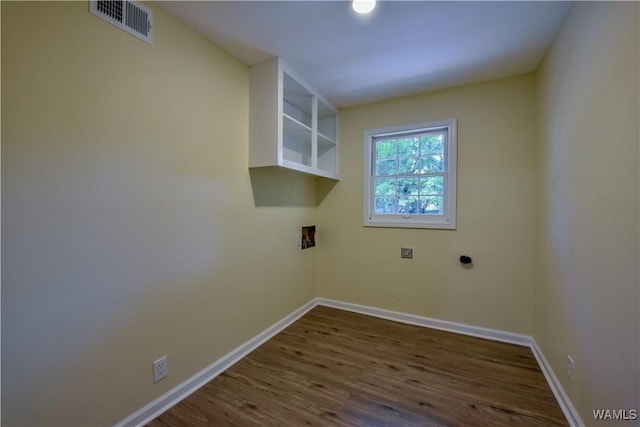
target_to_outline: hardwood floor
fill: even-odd
[[[566,420],[529,348],[389,321],[322,306],[318,306],[193,394],[148,424],[149,427],[234,426],[568,426]]]

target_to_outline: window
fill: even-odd
[[[444,120],[365,131],[365,203],[364,226],[456,229],[456,119]]]

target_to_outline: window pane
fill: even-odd
[[[420,197],[419,205],[419,209],[421,214],[434,215],[443,215],[443,196],[428,196],[426,197]]]
[[[375,195],[388,195],[395,196],[395,178],[376,178],[375,183]]]
[[[397,161],[394,159],[389,159],[385,160],[376,160],[376,176],[394,175],[398,174],[397,173]]]
[[[365,205],[364,226],[420,228],[455,229],[456,225],[456,134],[456,118],[433,121],[375,129],[365,131],[366,144],[364,150],[366,155],[365,166],[366,172],[364,190]]]
[[[414,157],[418,156],[419,150],[418,138],[407,138],[398,140],[398,157]]]
[[[376,158],[388,158],[397,156],[397,140],[387,140],[385,141],[376,141]]]
[[[395,197],[375,197],[375,214],[395,214]]]
[[[420,172],[419,166],[420,164],[420,159],[414,158],[407,158],[403,159],[399,159],[399,163],[398,174],[416,174]]]
[[[444,153],[444,133],[438,134],[433,134],[422,136],[420,139],[420,150],[422,155],[433,153]]]
[[[420,159],[420,173],[429,173],[440,172],[444,171],[444,154],[434,154],[436,155],[431,155],[427,157]]]
[[[418,197],[414,196],[402,196],[398,198],[398,214],[418,214],[419,210],[419,201]]]
[[[398,178],[397,183],[397,195],[416,195],[419,193],[418,182],[418,178]]]
[[[419,191],[421,195],[443,195],[443,176],[429,176],[427,177],[420,177],[420,182]]]

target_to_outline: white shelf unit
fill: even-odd
[[[338,110],[302,79],[278,57],[251,67],[250,112],[250,136],[249,167],[279,166],[310,174],[338,180]]]

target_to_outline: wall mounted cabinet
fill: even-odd
[[[249,167],[279,166],[310,174],[334,179],[338,179],[338,110],[302,79],[278,57],[252,67],[251,72],[250,105],[250,135]]]

